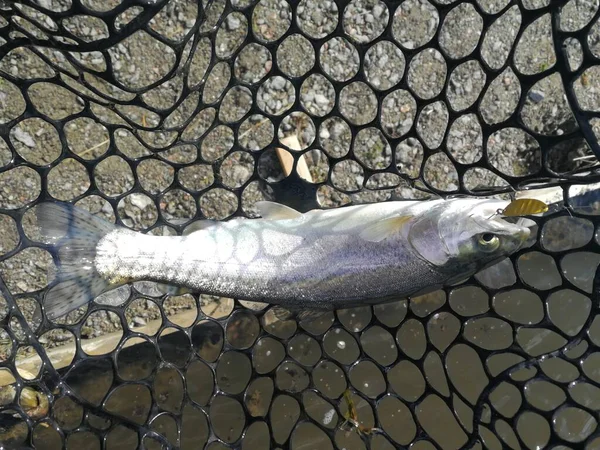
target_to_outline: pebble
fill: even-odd
[[[375,18],[379,18],[383,13],[384,11],[384,7],[380,4],[378,4],[373,7],[373,15]]]
[[[275,77],[271,79],[271,84],[272,88],[276,90],[283,90],[286,84],[286,80],[282,77]]]
[[[543,92],[534,90],[533,90],[529,92],[529,97],[534,103],[538,103],[542,101],[543,100],[545,96]]]
[[[315,102],[319,105],[322,106],[327,105],[329,101],[329,100],[325,95],[321,94],[316,94],[314,97]]]
[[[241,21],[236,15],[230,14],[227,18],[226,23],[227,21],[227,27],[229,31],[233,31],[237,29],[241,26]]]
[[[106,202],[102,204],[101,211],[105,214],[109,215],[113,214],[113,210],[111,205],[108,203]]]
[[[128,197],[132,205],[142,210],[151,205],[153,202],[150,198],[145,195],[141,194],[132,194]]]
[[[132,320],[133,325],[136,327],[138,327],[145,326],[147,322],[143,318],[135,316]]]
[[[21,129],[21,128],[17,127],[13,128],[13,136],[20,142],[30,148],[35,148],[36,144],[34,140],[31,135],[27,132]]]

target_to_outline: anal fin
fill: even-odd
[[[271,311],[277,320],[282,321],[290,320],[293,319],[293,313],[289,310],[280,306],[275,306],[271,308]]]
[[[331,312],[328,310],[304,310],[297,313],[296,317],[299,322],[308,322],[306,323],[312,322],[326,315]]]
[[[330,312],[329,310],[304,309],[300,310],[289,309],[279,306],[275,306],[271,308],[272,312],[277,319],[281,321],[291,320],[295,320],[298,322],[311,322],[320,318]]]
[[[180,286],[162,283],[157,283],[158,290],[164,294],[167,294],[171,296],[178,296],[186,294],[192,292],[188,289]]]

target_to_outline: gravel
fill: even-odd
[[[93,187],[114,202],[90,195],[77,203],[113,221],[116,214],[125,225],[138,230],[150,230],[161,214],[171,226],[153,229],[152,233],[173,233],[193,218],[225,219],[237,213],[256,216],[255,202],[266,197],[259,179],[275,180],[284,176],[272,150],[257,158],[256,152],[269,147],[275,136],[297,135],[306,160],[314,180],[323,182],[331,172],[331,185],[320,186],[317,199],[326,208],[348,203],[424,197],[406,180],[415,180],[424,166],[424,180],[435,188],[451,193],[459,187],[456,165],[478,164],[487,149],[490,166],[502,175],[519,176],[537,173],[541,166],[541,150],[532,136],[516,127],[497,131],[485,142],[473,105],[479,108],[485,124],[498,124],[512,117],[521,94],[527,98],[519,117],[531,131],[554,137],[571,131],[576,127],[559,75],[551,73],[556,60],[551,39],[549,14],[543,15],[514,43],[522,20],[518,5],[505,10],[482,35],[482,15],[469,3],[453,5],[442,23],[434,3],[426,0],[405,0],[394,10],[379,0],[354,0],[340,7],[330,0],[301,0],[294,11],[286,0],[260,0],[247,17],[250,1],[231,2],[238,10],[223,16],[225,0],[212,3],[203,32],[215,27],[216,39],[214,50],[207,38],[200,39],[189,61],[189,77],[178,76],[140,95],[140,107],[126,105],[137,96],[87,73],[84,88],[76,67],[102,71],[111,64],[117,81],[130,90],[145,89],[178,65],[174,49],[142,30],[103,52],[73,54],[71,62],[57,51],[39,50],[56,68],[27,48],[14,49],[0,60],[0,124],[10,123],[10,133],[0,137],[0,166],[8,165],[11,145],[18,156],[32,166],[54,165],[47,175],[48,192],[58,200],[73,201]],[[0,263],[0,272],[13,292],[27,292],[46,285],[50,262],[42,249],[28,249]],[[22,208],[38,198],[42,178],[31,168],[21,167],[0,173],[0,206],[9,209]],[[194,27],[197,4],[193,1],[171,2],[150,24],[153,31],[177,43]],[[148,299],[127,305],[128,326],[141,326],[159,317],[157,286],[139,287]],[[557,146],[548,164],[555,170],[566,172],[596,161],[571,162],[571,157],[591,154],[582,139]],[[599,70],[590,68],[574,85],[580,105],[596,111],[600,109]],[[88,15],[65,20],[65,29],[81,40],[92,43],[106,36],[106,26]],[[596,9],[597,1],[573,1],[560,13],[563,30],[581,29]],[[506,184],[501,177],[485,168],[471,167],[463,179],[469,189]],[[0,256],[16,248],[14,222],[0,214]],[[545,74],[527,93],[512,70],[505,65],[510,51],[516,45],[514,67],[523,74]],[[87,329],[88,338],[121,327],[106,316],[96,316]],[[565,49],[573,70],[582,62],[581,44],[571,38]],[[498,15],[508,3],[503,0],[482,0],[477,3],[483,12]],[[27,91],[31,104],[24,119],[25,100],[12,78],[37,81]],[[590,30],[589,45],[593,53],[600,56],[600,25]],[[169,306],[170,313],[197,306],[182,295]],[[120,2],[89,0],[83,3],[97,10],[109,10]],[[118,18],[118,27],[134,19],[137,12],[133,7]],[[104,301],[118,303],[127,297],[129,290],[108,295]],[[382,170],[393,164],[404,179],[393,173],[368,173],[365,169]],[[23,303],[24,312],[31,318],[37,304],[33,300]],[[67,338],[58,334],[46,336],[48,346]],[[43,6],[60,10],[62,2],[43,0]],[[57,66],[64,72],[58,77],[77,94],[57,84]],[[169,147],[178,136],[172,130],[182,130],[178,147]],[[300,29],[287,34],[294,16]],[[362,130],[352,139],[349,123]],[[526,7],[537,8],[545,2],[528,1]],[[302,80],[297,91],[287,78]],[[439,49],[429,46],[439,32]],[[165,130],[151,131],[165,118]],[[77,159],[93,163],[91,173]],[[478,61],[474,50],[480,43],[482,60]],[[461,114],[451,124],[449,112]],[[64,320],[76,321],[82,310]],[[336,93],[332,81],[344,84]],[[341,25],[346,35],[333,35]],[[248,36],[256,42],[243,45]],[[337,104],[340,113],[330,114]],[[233,65],[223,61],[233,56]]]

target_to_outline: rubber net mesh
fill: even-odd
[[[307,325],[277,320],[267,305],[201,295],[166,295],[154,283],[138,282],[103,295],[94,302],[54,322],[35,314],[52,273],[52,260],[40,237],[33,209],[42,200],[70,201],[109,220],[151,233],[180,234],[192,220],[256,216],[255,201],[268,198],[303,211],[358,203],[466,194],[505,194],[532,186],[556,186],[568,206],[574,185],[597,183],[600,130],[600,29],[598,0],[545,1],[541,0],[351,0],[216,0],[202,4],[195,0],[0,0],[0,447],[48,449],[287,448],[339,449],[578,448],[599,448],[600,364],[598,213],[597,195],[537,219],[537,233],[524,251],[454,288],[378,306],[338,311]]]

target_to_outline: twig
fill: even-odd
[[[88,153],[105,144],[110,142],[110,139],[107,139],[103,141],[85,150],[84,150],[80,153],[78,153],[78,156],[82,156]]]

